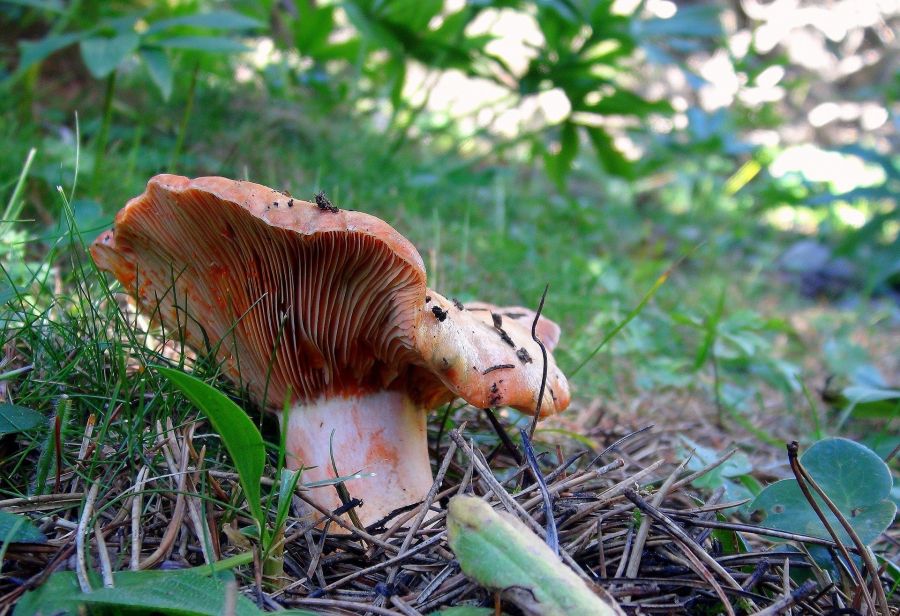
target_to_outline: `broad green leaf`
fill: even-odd
[[[60,13],[64,12],[65,8],[60,0],[4,0],[6,3],[19,5],[55,13]]]
[[[213,426],[221,437],[238,471],[240,480],[249,506],[254,518],[260,525],[264,525],[265,517],[262,511],[260,481],[263,473],[265,461],[265,449],[263,440],[257,428],[241,408],[225,395],[197,378],[180,371],[158,366],[157,370],[170,381],[196,406],[209,418]]]
[[[223,30],[239,31],[260,28],[263,24],[257,20],[232,10],[218,10],[160,20],[151,24],[147,30],[147,34],[154,34],[178,26],[187,26]]]
[[[214,53],[237,53],[249,50],[245,45],[235,40],[229,38],[213,36],[178,36],[155,41],[153,44],[160,47]]]
[[[173,89],[173,72],[170,59],[164,51],[157,49],[148,48],[140,50],[139,54],[147,69],[152,81],[158,88],[164,100],[169,100]]]
[[[46,543],[46,536],[37,528],[36,528],[28,517],[3,511],[0,511],[0,547],[6,542],[13,543]]]
[[[672,112],[671,104],[666,100],[650,101],[632,92],[618,88],[612,94],[603,97],[596,103],[590,105],[584,104],[578,106],[578,110],[605,115],[622,115],[645,116],[651,113],[661,113],[666,114]]]
[[[24,407],[11,404],[0,404],[0,435],[23,432],[33,429],[43,424],[45,418],[42,414],[34,410]]]
[[[443,0],[394,0],[382,4],[383,8],[377,17],[401,26],[413,32],[420,32],[426,30],[430,20],[442,10],[444,4]]]
[[[19,65],[16,72],[24,71],[34,64],[41,61],[50,55],[64,48],[77,42],[86,36],[89,32],[76,32],[58,35],[51,35],[36,41],[25,41],[19,42],[19,47],[21,52]]]
[[[306,2],[297,3],[298,16],[293,22],[294,44],[300,53],[316,57],[320,51],[328,46],[328,39],[334,27],[334,6],[318,6],[314,3]]]
[[[81,593],[75,572],[55,572],[43,585],[25,594],[16,606],[14,616],[23,616],[37,614],[52,614],[56,616],[79,616],[84,606],[99,608],[102,613],[118,614],[126,610],[182,616],[216,616],[225,613],[228,589],[225,582],[235,579],[230,572],[214,577],[207,577],[192,569],[169,571],[120,571],[113,574],[115,588],[104,588],[99,579],[93,580],[94,591],[90,593]],[[259,616],[263,613],[247,598],[238,592],[232,613],[238,616]]]
[[[126,58],[136,50],[140,42],[140,36],[133,32],[125,32],[111,37],[103,37],[99,36],[86,39],[81,41],[80,46],[82,58],[92,76],[99,79],[106,77]]]
[[[856,416],[891,418],[896,417],[900,406],[900,390],[862,385],[852,385],[844,389],[842,393],[847,399],[847,409],[843,412],[846,414],[855,413]]]
[[[2,283],[4,284],[0,284],[0,307],[18,296],[17,290],[12,286],[7,283]]]
[[[601,599],[535,534],[516,518],[508,514],[496,512],[480,498],[468,496],[456,496],[450,500],[447,522],[449,543],[464,573],[486,588],[504,592],[504,596],[527,613],[539,613],[545,616],[559,616],[575,614],[592,614],[598,616],[622,615],[621,609]]]
[[[800,458],[802,464],[841,512],[865,544],[870,544],[892,524],[897,507],[890,499],[893,482],[888,466],[873,452],[862,445],[846,439],[832,438],[815,443]],[[766,525],[785,531],[807,534],[823,538],[831,537],[802,493],[795,479],[784,479],[766,487],[754,501],[753,508],[764,512]],[[850,543],[849,537],[825,505],[816,497],[830,524],[837,531],[842,542]]]
[[[562,189],[565,183],[565,179],[571,170],[573,163],[578,151],[579,143],[577,128],[574,123],[567,121],[562,125],[560,134],[559,145],[559,151],[555,153],[548,153],[545,159],[545,163],[548,174],[553,181]]]
[[[612,138],[602,128],[594,126],[587,126],[586,128],[600,162],[606,171],[612,175],[629,179],[634,177],[635,173],[634,167],[614,145]]]

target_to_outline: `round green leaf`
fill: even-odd
[[[896,513],[896,506],[890,499],[892,479],[888,466],[873,452],[860,444],[846,439],[835,438],[821,441],[809,448],[799,459],[816,482],[831,499],[865,544],[870,544],[891,525]],[[805,534],[826,539],[832,538],[803,494],[795,479],[785,479],[766,487],[754,501],[753,507],[764,512],[766,525],[783,531]],[[821,499],[815,497],[830,524],[837,532],[842,542],[850,543],[849,536]]]
[[[0,435],[23,432],[36,428],[43,423],[44,417],[41,413],[28,408],[11,404],[0,404]]]
[[[4,511],[0,511],[0,547],[4,542],[15,543],[46,543],[46,537],[26,516],[9,513]]]

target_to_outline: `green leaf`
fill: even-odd
[[[297,4],[298,17],[293,21],[294,44],[300,53],[316,57],[319,52],[328,47],[328,39],[334,27],[334,6],[318,6],[314,3],[308,2],[302,2]]]
[[[652,113],[660,113],[667,114],[672,112],[671,104],[666,100],[650,101],[635,93],[620,89],[616,89],[613,93],[603,97],[595,104],[582,104],[577,106],[577,110],[605,115],[629,115],[642,117]]]
[[[571,170],[575,158],[578,150],[579,144],[577,128],[574,123],[567,121],[562,125],[560,134],[559,147],[559,151],[554,154],[548,153],[545,157],[545,165],[549,176],[557,185],[562,190],[565,183],[565,179]]]
[[[592,614],[598,616],[611,616],[623,613],[616,607],[607,603],[596,594],[535,534],[516,518],[506,513],[498,513],[480,498],[468,496],[455,496],[450,500],[447,519],[448,541],[464,573],[488,589],[506,592],[504,596],[525,612],[550,616],[577,614]]]
[[[204,13],[199,13],[156,21],[148,27],[147,34],[154,34],[178,26],[185,26],[234,31],[246,30],[264,27],[260,21],[232,10],[217,10]]]
[[[392,0],[383,4],[379,17],[384,20],[401,26],[413,32],[421,32],[426,30],[431,19],[440,12],[444,4],[443,0]]]
[[[42,414],[34,410],[24,407],[11,404],[0,404],[0,435],[24,432],[35,428],[43,424],[45,418]]]
[[[23,72],[34,64],[41,61],[50,55],[64,48],[77,42],[86,36],[89,32],[75,32],[58,35],[51,35],[36,41],[25,41],[19,42],[20,54],[20,61],[16,72]]]
[[[6,3],[11,4],[19,5],[55,13],[63,13],[65,8],[60,0],[4,0]]]
[[[158,88],[164,100],[169,100],[173,89],[173,73],[170,59],[164,51],[157,49],[142,49],[139,54],[147,69],[152,81]]]
[[[179,36],[155,41],[153,44],[160,47],[214,53],[237,53],[249,50],[244,44],[229,38],[213,36]]]
[[[103,588],[98,579],[94,581],[94,591],[90,593],[81,593],[75,572],[55,572],[42,586],[25,594],[16,606],[14,616],[38,614],[53,614],[57,616],[78,616],[85,606],[104,608],[110,608],[108,613],[121,613],[122,609],[138,610],[142,613],[158,613],[183,616],[216,616],[225,613],[228,589],[225,582],[235,579],[231,573],[225,573],[215,577],[207,577],[192,569],[169,571],[120,571],[113,574],[115,588]],[[248,599],[238,592],[233,613],[237,616],[258,616],[263,613]]]
[[[841,512],[865,544],[870,544],[892,524],[897,507],[890,499],[893,482],[888,466],[873,452],[864,446],[846,439],[832,438],[815,443],[800,458],[801,463]],[[768,486],[762,491],[753,503],[753,508],[764,512],[766,525],[777,529],[824,538],[831,537],[802,493],[795,479],[785,479]],[[825,505],[816,497],[830,524],[837,531],[842,542],[850,543],[849,537]]]
[[[886,419],[896,417],[900,402],[900,390],[862,385],[852,385],[844,389],[842,393],[847,400],[847,407],[843,414],[854,413],[858,416],[872,417],[876,418],[881,417]]]
[[[106,77],[126,58],[136,50],[140,42],[140,36],[133,32],[125,32],[111,37],[94,37],[81,41],[80,46],[82,58],[92,76],[99,79]]]
[[[263,440],[257,428],[242,409],[229,398],[211,386],[192,376],[171,368],[157,367],[158,371],[177,387],[196,406],[209,418],[214,428],[220,435],[238,471],[240,481],[253,516],[262,529],[265,525],[265,516],[262,510],[260,482],[263,473],[265,461],[265,449]]]
[[[293,471],[285,468],[281,470],[281,475],[279,484],[278,501],[276,519],[274,527],[276,533],[281,529],[287,517],[298,482],[302,475],[302,470]]]
[[[587,131],[595,150],[601,164],[607,172],[613,175],[629,179],[634,177],[635,173],[633,164],[625,158],[623,154],[615,148],[612,138],[602,128],[594,126],[586,126]]]
[[[34,525],[28,517],[3,511],[0,511],[0,545],[7,543],[45,543],[47,539],[45,535]]]

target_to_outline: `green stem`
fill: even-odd
[[[114,96],[117,71],[113,71],[107,78],[104,100],[102,123],[95,144],[95,158],[92,178],[91,193],[96,192],[104,161],[110,125],[111,125],[113,96]]]
[[[177,140],[170,159],[169,166],[170,170],[174,171],[176,167],[184,143],[188,125],[192,111],[195,95],[199,63],[195,63],[193,69],[186,102],[179,129]]]
[[[193,568],[199,573],[215,573],[252,563],[253,561],[253,552],[245,552],[208,564],[198,566]]]
[[[262,574],[265,585],[270,589],[279,589],[284,587],[286,579],[284,572],[284,528],[283,526],[275,531],[275,533],[272,537],[272,541],[263,555]]]

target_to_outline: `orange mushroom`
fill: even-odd
[[[264,186],[216,177],[191,179],[170,175],[152,177],[144,194],[132,200],[117,214],[114,229],[102,234],[90,248],[97,266],[113,273],[146,313],[160,320],[171,337],[179,337],[196,350],[214,352],[226,375],[249,393],[263,408],[281,415],[290,468],[305,468],[304,482],[366,471],[376,475],[346,483],[351,496],[364,501],[358,516],[367,525],[424,497],[432,483],[426,433],[425,411],[459,397],[478,407],[510,406],[531,414],[536,409],[543,368],[540,347],[531,337],[532,311],[479,304],[465,307],[428,289],[422,259],[412,244],[388,224],[370,215],[302,201]],[[547,379],[540,415],[547,416],[565,409],[569,403],[568,383],[548,353]],[[537,333],[549,351],[559,338],[559,327],[541,317]],[[311,493],[318,505],[333,510],[342,505],[334,489],[317,489]]]

